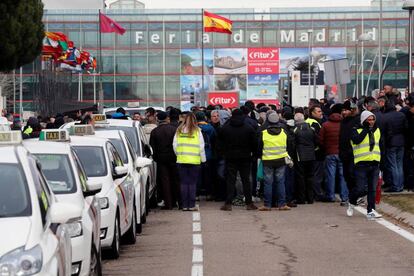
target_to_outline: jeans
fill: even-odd
[[[326,196],[328,200],[335,201],[335,191],[336,177],[338,176],[339,185],[340,191],[340,197],[342,201],[348,201],[348,189],[344,178],[343,171],[343,167],[342,163],[339,158],[337,154],[331,155],[326,156],[325,162],[326,176],[325,180],[326,188]]]
[[[239,171],[241,180],[243,187],[243,192],[245,197],[245,201],[246,205],[251,204],[252,202],[251,186],[250,177],[250,168],[251,164],[250,160],[235,160],[226,160],[227,172],[226,181],[227,187],[226,204],[231,205],[232,203],[235,192],[235,189],[237,174]]]
[[[275,194],[277,198],[277,206],[280,207],[286,205],[285,181],[285,171],[286,165],[278,168],[274,168],[265,166],[263,167],[264,173],[264,206],[271,208],[272,206],[272,199]]]
[[[195,207],[196,195],[196,187],[200,169],[200,165],[178,164],[178,169],[180,178],[181,186],[181,194],[182,208],[191,208]]]
[[[405,188],[409,190],[413,190],[414,188],[414,150],[408,149],[406,149],[404,156],[404,172],[405,176],[404,183]]]
[[[386,150],[385,156],[386,160],[386,168],[388,171],[388,177],[391,182],[391,187],[390,185],[391,190],[396,191],[402,191],[404,187],[404,178],[403,167],[404,151],[404,147],[391,147]]]
[[[368,203],[367,208],[368,213],[375,209],[375,202],[376,188],[379,176],[379,166],[372,164],[356,164],[354,168],[355,178],[356,182],[356,186],[351,190],[349,200],[351,204],[356,205],[358,198],[363,197],[367,193],[367,199]]]

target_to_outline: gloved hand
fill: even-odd
[[[363,127],[369,129],[370,127],[370,125],[368,121],[364,121],[363,123]]]

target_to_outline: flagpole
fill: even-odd
[[[201,50],[202,68],[202,79],[201,83],[202,86],[200,92],[200,105],[206,105],[205,100],[206,96],[204,90],[204,38],[204,9],[201,10],[202,21],[202,25],[201,42]]]
[[[104,95],[103,91],[102,78],[103,65],[102,58],[102,46],[101,27],[101,11],[99,8],[99,33],[98,31],[99,39],[99,44],[98,48],[99,54],[99,64],[98,62],[99,70],[99,86],[98,105],[98,111],[99,113],[103,113]]]

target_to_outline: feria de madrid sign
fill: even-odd
[[[333,30],[329,31],[325,28],[314,30],[312,36],[314,42],[342,42],[346,35],[348,41],[356,42],[359,34],[356,28],[354,28],[347,30]],[[309,34],[307,30],[274,30],[279,38],[280,43],[309,42]],[[247,40],[251,43],[261,43],[261,37],[259,32],[252,32],[247,35],[243,30],[235,30],[232,35],[232,42],[236,44],[243,44]],[[195,40],[194,31],[186,30],[181,33],[179,32],[176,33],[172,32],[165,34],[166,43],[171,44],[176,43],[177,37],[183,36],[182,43],[188,43],[188,44],[196,42]],[[152,32],[148,37],[149,42],[153,44],[163,44],[163,36],[162,32]],[[135,44],[146,44],[147,36],[145,31],[135,31]],[[364,31],[370,35],[372,40],[377,40],[377,28],[368,28]],[[211,37],[209,33],[204,33],[203,39],[205,44],[211,43]]]

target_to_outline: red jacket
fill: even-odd
[[[327,155],[331,155],[340,153],[339,152],[339,142],[340,124],[342,117],[340,114],[336,113],[332,113],[329,117],[327,122],[324,123],[319,133],[320,144],[321,146],[324,150],[326,154]]]

